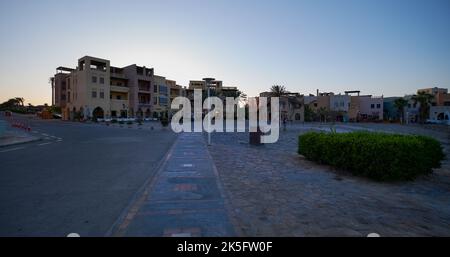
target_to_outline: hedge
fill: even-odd
[[[340,133],[309,132],[299,136],[298,153],[303,155],[308,159],[319,163],[326,164],[349,171],[353,174],[368,177],[375,180],[385,181],[404,180],[411,180],[422,174],[428,174],[432,172],[432,168],[436,168],[440,167],[440,163],[444,156],[443,149],[438,141],[430,137],[415,135],[404,135],[383,133],[367,132],[362,132]]]

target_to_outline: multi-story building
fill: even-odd
[[[167,114],[167,113],[169,109],[170,93],[169,88],[166,84],[167,81],[165,77],[155,75],[154,77],[153,98],[153,116],[156,117],[162,117]]]
[[[359,113],[357,119],[360,121],[382,121],[384,112],[383,110],[384,108],[383,101],[383,96],[378,97],[374,97],[371,95],[362,95],[364,96],[359,96]]]
[[[288,93],[279,97],[279,111],[280,109],[279,117],[282,122],[284,120],[289,121],[299,121],[304,122],[304,96],[298,93]],[[271,97],[273,93],[269,92],[261,92],[259,97]],[[271,102],[268,98],[268,113],[270,117],[271,110],[270,106]]]
[[[74,69],[63,67],[61,66],[56,69],[56,74],[51,78],[52,88],[52,105],[55,105],[64,108],[66,107],[67,99],[67,87],[71,85],[66,84],[71,81],[67,78],[69,78],[70,74]]]
[[[360,95],[360,91],[345,91],[345,94],[335,94],[332,92],[320,92],[317,89],[317,95],[304,96],[304,104],[307,105],[312,112],[314,117],[309,117],[315,120],[326,121],[377,121],[383,119],[383,97],[374,97],[371,95]]]
[[[448,93],[448,89],[444,88],[433,87],[435,88],[430,88],[418,89],[417,92],[424,92],[433,96],[434,97],[431,103],[432,106],[450,106],[450,94]]]
[[[336,95],[332,94],[334,95],[330,95],[330,110],[332,111],[339,112],[343,112],[348,113],[348,112],[350,105],[350,99],[351,99],[349,95],[344,95],[338,94]]]
[[[135,64],[124,67],[123,70],[122,68],[124,77],[128,82],[127,86],[129,90],[130,116],[134,117],[135,116],[139,118],[148,118],[152,116],[152,104],[151,100],[153,83],[154,79],[154,68],[147,68],[144,66],[138,66]]]
[[[434,120],[443,121],[449,124],[450,110],[450,94],[448,93],[448,89],[444,88],[432,87],[434,88],[426,88],[417,90],[417,92],[424,92],[429,94],[433,96],[433,100],[431,101],[431,105],[429,111],[429,119]]]
[[[191,80],[189,83],[189,89],[201,89],[204,91],[206,91],[207,87],[207,82],[204,80]],[[213,90],[218,91],[218,92],[222,90],[222,81],[216,80],[212,80],[208,82],[209,84],[210,89]]]
[[[53,84],[53,94],[55,99],[54,104],[62,108],[63,119],[69,120],[76,119],[128,117],[147,118],[152,116],[155,117],[160,117],[168,111],[169,101],[169,91],[167,86],[165,77],[154,75],[154,68],[148,68],[134,64],[122,68],[111,66],[109,60],[87,56],[79,59],[76,69],[61,67],[57,68],[57,74],[52,78]],[[169,83],[176,83],[174,80]]]

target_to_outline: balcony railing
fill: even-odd
[[[139,87],[139,91],[145,91],[150,92],[150,87],[140,86]]]
[[[129,88],[125,86],[123,86],[111,85],[110,88],[111,91],[120,92],[129,92]]]

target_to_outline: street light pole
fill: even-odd
[[[208,145],[211,145],[211,135],[210,128],[210,124],[208,121]],[[210,89],[209,85],[207,85],[208,95],[208,106],[211,107],[210,96]]]
[[[207,90],[208,104],[209,107],[211,107],[210,96],[210,82],[214,81],[216,79],[214,78],[203,78],[203,79],[205,82]],[[210,125],[208,121],[208,146],[212,145],[211,144],[211,138]]]

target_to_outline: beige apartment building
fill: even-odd
[[[54,104],[62,108],[62,115],[65,120],[100,118],[121,118],[134,117],[138,118],[161,117],[168,112],[170,104],[169,85],[176,84],[176,82],[154,74],[154,69],[134,64],[122,68],[111,66],[109,60],[88,56],[84,56],[78,60],[78,64],[75,69],[63,67],[58,67],[55,76],[51,79],[52,83],[52,96],[54,99]]]
[[[303,122],[305,117],[304,116],[304,107],[305,97],[298,93],[289,93],[280,97],[279,98],[279,108],[280,112],[279,115],[280,121],[294,121]],[[270,107],[270,98],[273,94],[270,92],[263,92],[258,96],[263,97],[268,97],[268,104]],[[270,117],[271,114],[271,108],[268,108],[268,113]]]
[[[432,106],[450,106],[450,95],[447,88],[443,88],[433,87],[434,88],[430,88],[418,89],[417,92],[424,92],[428,94],[433,95],[434,98],[431,103]]]
[[[383,119],[383,97],[374,97],[371,95],[360,95],[360,91],[357,90],[353,91],[345,91],[345,94],[335,94],[332,92],[320,92],[317,89],[317,94],[306,96],[304,102],[313,112],[317,114],[317,118],[321,121],[365,121],[363,120],[379,121]]]

